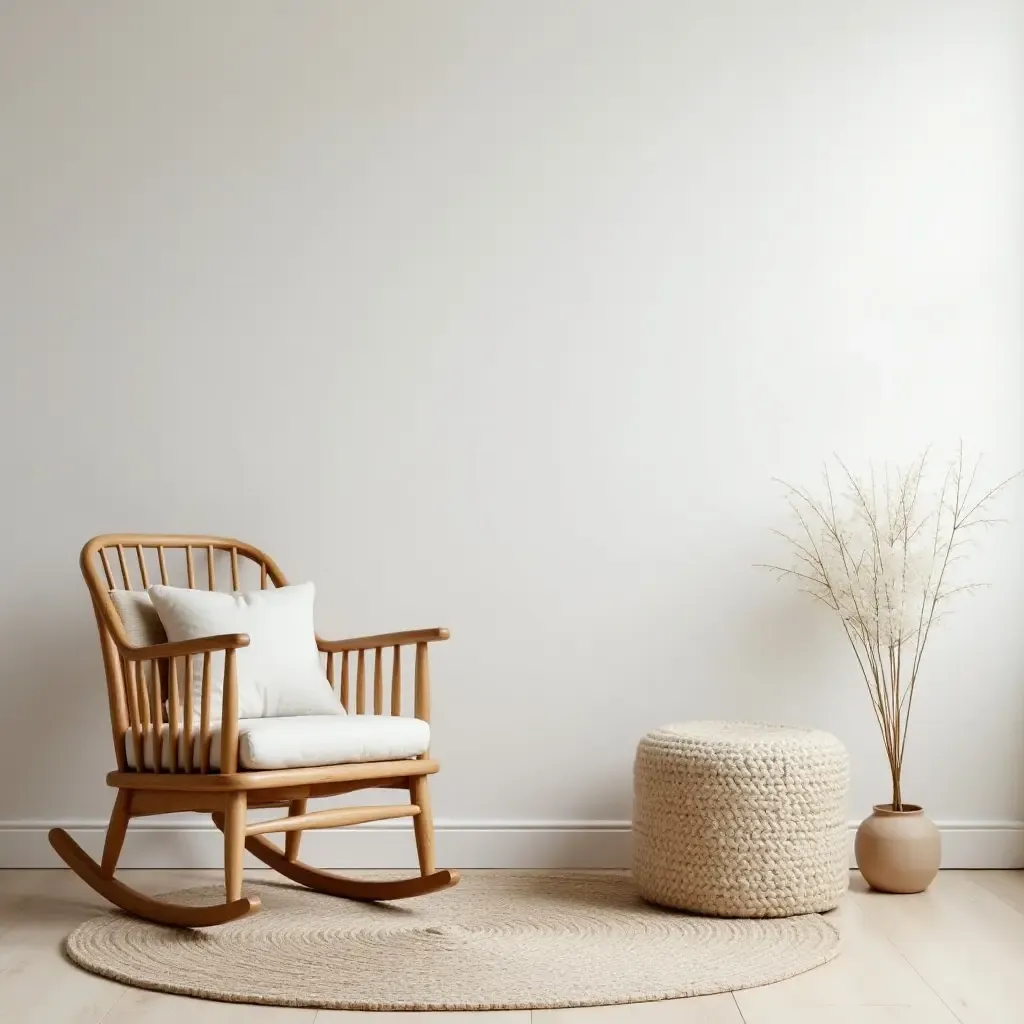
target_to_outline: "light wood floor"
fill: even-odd
[[[834,916],[845,938],[844,952],[832,964],[777,985],[731,994],[675,1001],[604,1008],[476,1014],[488,1024],[957,1024],[1013,1024],[1024,1020],[1024,872],[969,872],[947,871],[925,895],[896,897],[873,894],[855,874],[850,894]],[[12,1024],[234,1024],[437,1024],[441,1014],[370,1014],[235,1005],[195,1000],[127,988],[86,973],[64,960],[58,946],[66,931],[101,908],[102,902],[68,871],[0,871],[0,1021]],[[130,871],[132,883],[153,893],[210,882],[218,876],[205,872]]]

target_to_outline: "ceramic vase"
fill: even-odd
[[[902,810],[894,811],[891,804],[874,805],[872,814],[861,823],[856,834],[855,851],[858,866],[864,878],[873,889],[889,893],[915,893],[924,891],[937,875],[941,860],[941,840],[939,830],[918,805],[904,804]]]

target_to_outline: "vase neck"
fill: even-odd
[[[873,812],[879,816],[899,816],[922,815],[923,811],[921,806],[907,803],[903,803],[900,810],[894,810],[892,803],[886,804],[873,805]]]

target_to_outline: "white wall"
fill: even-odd
[[[773,475],[810,482],[833,449],[860,464],[963,438],[987,454],[992,478],[1024,465],[1021,409],[1024,258],[1024,17],[1012,0],[511,2],[21,2],[0,5],[0,435],[5,553],[0,581],[0,862],[53,863],[40,824],[99,822],[111,804],[102,776],[112,763],[98,649],[76,557],[87,536],[111,530],[222,532],[250,539],[273,553],[293,578],[318,581],[318,625],[326,635],[445,623],[453,639],[434,656],[436,752],[446,766],[435,788],[444,857],[465,863],[604,862],[623,857],[634,743],[646,728],[671,720],[709,716],[764,718],[828,727],[847,741],[855,761],[851,819],[886,797],[885,763],[855,666],[831,622],[751,565],[777,553],[768,530],[783,519]],[[1001,506],[1015,523],[986,539],[974,568],[994,585],[960,609],[935,638],[916,707],[904,792],[962,835],[960,860],[1008,862],[1024,851],[1024,671],[1021,489]],[[321,860],[408,857],[392,832],[320,841]],[[136,858],[202,859],[212,836],[184,833]]]

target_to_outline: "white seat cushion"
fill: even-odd
[[[242,769],[261,770],[357,763],[414,758],[429,749],[430,729],[428,722],[409,717],[365,715],[307,716],[245,719],[239,721],[239,764]],[[211,728],[210,767],[218,770],[220,761],[220,723]],[[165,724],[161,734],[161,765],[166,769],[171,768],[169,730]],[[125,737],[125,748],[129,767],[136,768],[132,734],[129,730]],[[144,752],[145,768],[153,768],[152,743],[148,743]],[[195,764],[199,763],[199,738],[195,736]],[[184,739],[180,745],[178,764],[183,764]]]

